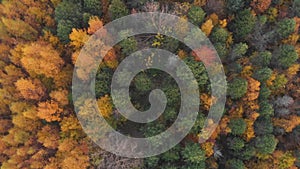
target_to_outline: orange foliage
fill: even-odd
[[[47,121],[48,122],[56,121],[60,121],[61,119],[61,114],[63,111],[64,110],[59,107],[58,103],[52,100],[53,101],[40,102],[38,105],[38,117]]]
[[[262,13],[268,9],[271,4],[271,0],[252,0],[251,5],[257,13]]]
[[[300,117],[296,115],[291,115],[286,118],[287,119],[281,118],[273,118],[273,122],[274,126],[278,126],[284,128],[286,132],[291,132],[296,126],[300,125]]]
[[[118,63],[116,53],[114,49],[110,49],[112,50],[109,50],[107,54],[104,58],[104,60],[103,58],[105,64],[110,68],[115,69],[118,65]]]
[[[195,61],[201,61],[207,66],[209,66],[213,64],[214,63],[215,63],[216,52],[214,50],[207,46],[203,46],[199,48],[194,50],[195,51],[192,51],[191,55],[194,57]]]
[[[256,100],[259,96],[260,86],[260,82],[250,77],[247,78],[248,83],[248,87],[246,95],[243,99],[243,100],[247,101],[251,101]]]
[[[87,30],[88,34],[93,34],[102,27],[103,27],[103,23],[98,17],[94,16],[92,17],[91,17],[88,23],[89,25],[88,32]]]
[[[54,100],[58,102],[60,106],[64,106],[68,105],[69,101],[68,100],[68,91],[66,90],[60,89],[58,90],[53,91],[50,93],[50,97]]]
[[[29,73],[33,75],[36,74],[42,74],[46,76],[47,77],[53,77],[57,75],[60,71],[64,63],[64,62],[60,57],[58,52],[50,45],[45,42],[40,41],[38,42],[32,43],[28,45],[25,45],[23,49],[23,57],[21,58],[21,62],[23,66]]]
[[[60,164],[61,167],[59,168],[72,169],[77,169],[88,168],[89,164],[88,150],[88,146],[86,142],[82,141],[83,142],[78,142],[74,140],[70,139],[66,139],[62,141],[58,148],[58,157],[62,160]]]
[[[56,149],[58,147],[59,143],[59,138],[60,140],[59,134],[59,130],[57,126],[51,125],[46,125],[39,131],[37,135],[38,137],[38,141],[44,145],[46,147],[52,149]]]
[[[46,90],[44,86],[42,84],[38,79],[30,80],[32,79],[22,79],[24,78],[20,79],[15,83],[16,88],[20,91],[21,95],[26,99],[38,100],[42,99],[45,95]]]

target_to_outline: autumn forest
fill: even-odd
[[[256,169],[300,169],[300,12],[300,0],[125,0],[0,0],[0,169],[82,169],[86,168],[105,169]],[[105,151],[92,141],[82,128],[73,107],[79,103],[72,96],[72,81],[74,66],[82,48],[91,36],[106,24],[121,17],[142,12],[159,12],[177,15],[180,19],[177,24],[181,31],[186,31],[185,23],[189,22],[200,28],[213,45],[222,63],[228,85],[225,107],[221,120],[217,122],[210,119],[208,125],[216,127],[208,139],[199,143],[204,135],[200,134],[211,106],[217,100],[211,94],[210,80],[204,64],[209,64],[214,53],[208,46],[202,46],[198,50],[205,59],[199,59],[191,49],[176,39],[160,34],[137,35],[124,39],[116,45],[106,54],[97,70],[95,89],[97,103],[103,117],[114,129],[126,135],[137,137],[150,137],[165,131],[176,119],[180,105],[180,90],[172,77],[163,71],[152,69],[141,72],[135,76],[130,85],[130,99],[135,108],[141,111],[149,109],[150,105],[148,99],[149,93],[159,87],[166,95],[168,102],[165,110],[159,118],[151,123],[141,124],[128,120],[117,111],[111,96],[111,81],[118,66],[128,55],[143,48],[153,48],[164,49],[177,55],[190,69],[198,83],[200,104],[198,115],[195,124],[183,140],[173,148],[159,155],[145,158],[127,158]],[[82,110],[88,110],[93,102],[85,99]],[[120,83],[126,82],[127,76],[116,77]],[[79,77],[82,81],[90,75],[82,72]],[[161,144],[159,140],[154,140],[154,144]],[[90,112],[78,111],[83,115]]]

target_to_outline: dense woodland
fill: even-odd
[[[0,0],[0,146],[0,169],[30,168],[67,169],[98,168],[103,169],[139,168],[160,169],[215,169],[219,168],[232,169],[300,169],[300,66],[299,60],[300,48],[299,37],[300,15],[300,0],[193,0],[187,1],[165,0],[141,1],[129,0]],[[150,107],[148,100],[149,92],[158,87],[162,89],[168,98],[167,108],[162,116],[154,122],[142,125],[128,121],[116,111],[110,96],[110,84],[114,71],[125,57],[141,48],[154,47],[168,50],[178,55],[191,69],[199,85],[201,105],[196,123],[184,140],[172,149],[160,155],[143,159],[133,159],[120,157],[100,149],[84,133],[73,109],[71,86],[74,63],[82,47],[92,34],[108,22],[132,13],[157,11],[173,14],[182,18],[182,25],[188,21],[201,28],[213,44],[223,64],[228,84],[226,107],[220,123],[210,122],[218,127],[206,142],[199,144],[200,133],[210,106],[214,101],[210,90],[208,77],[203,62],[195,57],[194,53],[179,41],[163,35],[139,35],[123,40],[110,51],[99,66],[95,89],[101,113],[116,130],[131,135],[152,136],[163,131],[175,121],[180,104],[180,92],[172,77],[160,71],[152,70],[139,73],[131,84],[132,103],[140,110],[146,110]],[[199,49],[203,55],[208,57],[213,53],[204,46]]]

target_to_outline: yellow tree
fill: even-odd
[[[57,126],[53,125],[46,125],[37,133],[38,141],[39,142],[43,144],[46,148],[55,149],[58,147],[59,143],[60,136],[59,135],[59,128]]]
[[[38,105],[38,114],[37,114],[40,119],[43,119],[47,121],[48,122],[56,121],[60,121],[62,115],[63,109],[61,109],[56,101],[50,100],[52,101],[40,102]]]
[[[42,83],[37,79],[31,80],[33,79],[24,79],[22,78],[15,82],[15,85],[17,89],[25,99],[33,100],[37,100],[37,101],[42,99],[46,94],[46,90]]]
[[[89,38],[89,35],[88,35],[86,30],[82,29],[77,29],[73,28],[71,34],[70,33],[69,37],[71,41],[70,43],[73,47],[74,45],[75,50],[79,50],[85,43]]]
[[[94,17],[91,17],[88,23],[89,25],[88,31],[87,31],[89,35],[93,34],[102,27],[103,27],[103,22],[96,16],[92,16]]]
[[[47,77],[55,77],[60,72],[64,62],[57,51],[49,44],[46,42],[42,41],[38,41],[24,46],[23,51],[23,56],[21,59],[22,66],[29,72],[31,76],[38,75],[44,75]]]

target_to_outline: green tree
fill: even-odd
[[[56,7],[55,12],[55,19],[57,23],[62,20],[67,20],[71,22],[75,29],[76,28],[80,26],[81,26],[82,16],[82,5],[79,3],[75,3],[71,1],[67,0],[64,0]]]
[[[215,27],[215,29],[214,27],[210,36],[210,40],[215,43],[220,43],[225,44],[227,40],[229,37],[229,32],[224,28],[219,27]]]
[[[248,9],[246,9],[237,13],[235,18],[232,23],[232,24],[229,25],[229,28],[234,32],[233,36],[234,34],[235,39],[243,39],[247,37],[253,30],[255,25],[256,19],[256,17],[252,15],[250,10]]]
[[[93,15],[100,16],[101,16],[102,12],[102,7],[101,0],[84,0],[84,10],[87,11]]]
[[[234,135],[239,135],[244,133],[246,128],[246,124],[245,120],[241,118],[236,118],[238,119],[231,119],[228,125],[228,126],[231,130],[231,133]]]
[[[245,1],[243,0],[227,0],[226,2],[226,6],[229,11],[232,12],[236,12],[240,10],[244,7],[245,3]]]
[[[278,22],[277,25],[276,31],[276,35],[279,35],[280,39],[282,39],[286,38],[292,33],[295,31],[296,23],[294,19],[283,19],[283,20]]]
[[[271,134],[273,131],[273,126],[271,118],[268,116],[263,116],[261,117],[260,117],[256,120],[254,124],[255,133],[258,137],[259,136],[267,134]]]
[[[272,53],[268,51],[265,51],[261,52],[251,57],[251,62],[256,65],[258,66],[265,67],[269,65],[271,61],[272,57]]]
[[[247,90],[248,83],[247,80],[246,80],[242,78],[235,78],[235,79],[230,82],[229,81],[228,90],[228,95],[233,99],[237,99],[242,97],[246,94]]]
[[[243,161],[242,161],[238,159],[231,159],[227,161],[226,164],[226,169],[246,169],[245,165],[244,165]]]
[[[246,54],[246,53],[248,49],[248,45],[245,43],[238,43],[234,45],[231,52],[230,58],[231,60],[235,60],[242,57],[242,55]]]
[[[271,94],[271,90],[264,84],[262,85],[261,86],[261,87],[259,95],[259,101],[267,100]]]
[[[152,88],[152,84],[151,79],[146,75],[148,74],[142,73],[138,74],[134,79],[134,84],[137,89],[138,90],[143,92],[148,91]]]
[[[129,12],[125,4],[120,0],[112,0],[111,4],[109,6],[108,10],[110,17],[111,20],[114,20],[127,15],[129,14]]]
[[[275,137],[275,136],[271,134],[266,134],[268,135],[259,136],[255,138],[255,147],[257,148],[257,152],[261,153],[262,154],[269,154],[273,153],[276,148],[278,141]]]
[[[69,36],[69,35],[72,31],[72,29],[74,26],[72,22],[68,20],[61,20],[58,22],[57,29],[57,35],[63,43],[68,43],[70,41]]]
[[[204,11],[201,7],[197,6],[195,6],[193,5],[189,10],[188,14],[188,18],[190,22],[194,24],[199,26],[203,21],[205,16],[206,15]]]
[[[137,42],[135,38],[134,37],[130,37],[120,42],[120,45],[122,49],[121,48],[122,54],[123,54],[127,56],[136,51],[137,51]]]
[[[185,161],[189,163],[195,164],[199,164],[204,162],[206,158],[205,156],[205,152],[201,149],[199,144],[197,143],[188,143],[184,148],[182,152],[182,155]]]
[[[263,68],[258,70],[254,73],[253,77],[261,82],[264,82],[270,78],[273,72],[272,69],[271,69],[267,67],[265,68]]]
[[[273,116],[274,114],[274,112],[273,105],[268,102],[269,101],[263,100],[265,101],[261,101],[259,104],[260,108],[259,109],[259,114],[262,116]]]
[[[273,58],[273,62],[274,64],[279,66],[283,68],[287,68],[291,66],[291,65],[295,63],[298,58],[298,55],[296,51],[294,46],[290,45],[281,45],[277,51],[276,49],[276,51]]]
[[[228,148],[234,151],[238,151],[242,150],[245,145],[245,141],[242,139],[238,137],[230,137],[228,138],[227,139],[227,144]]]

